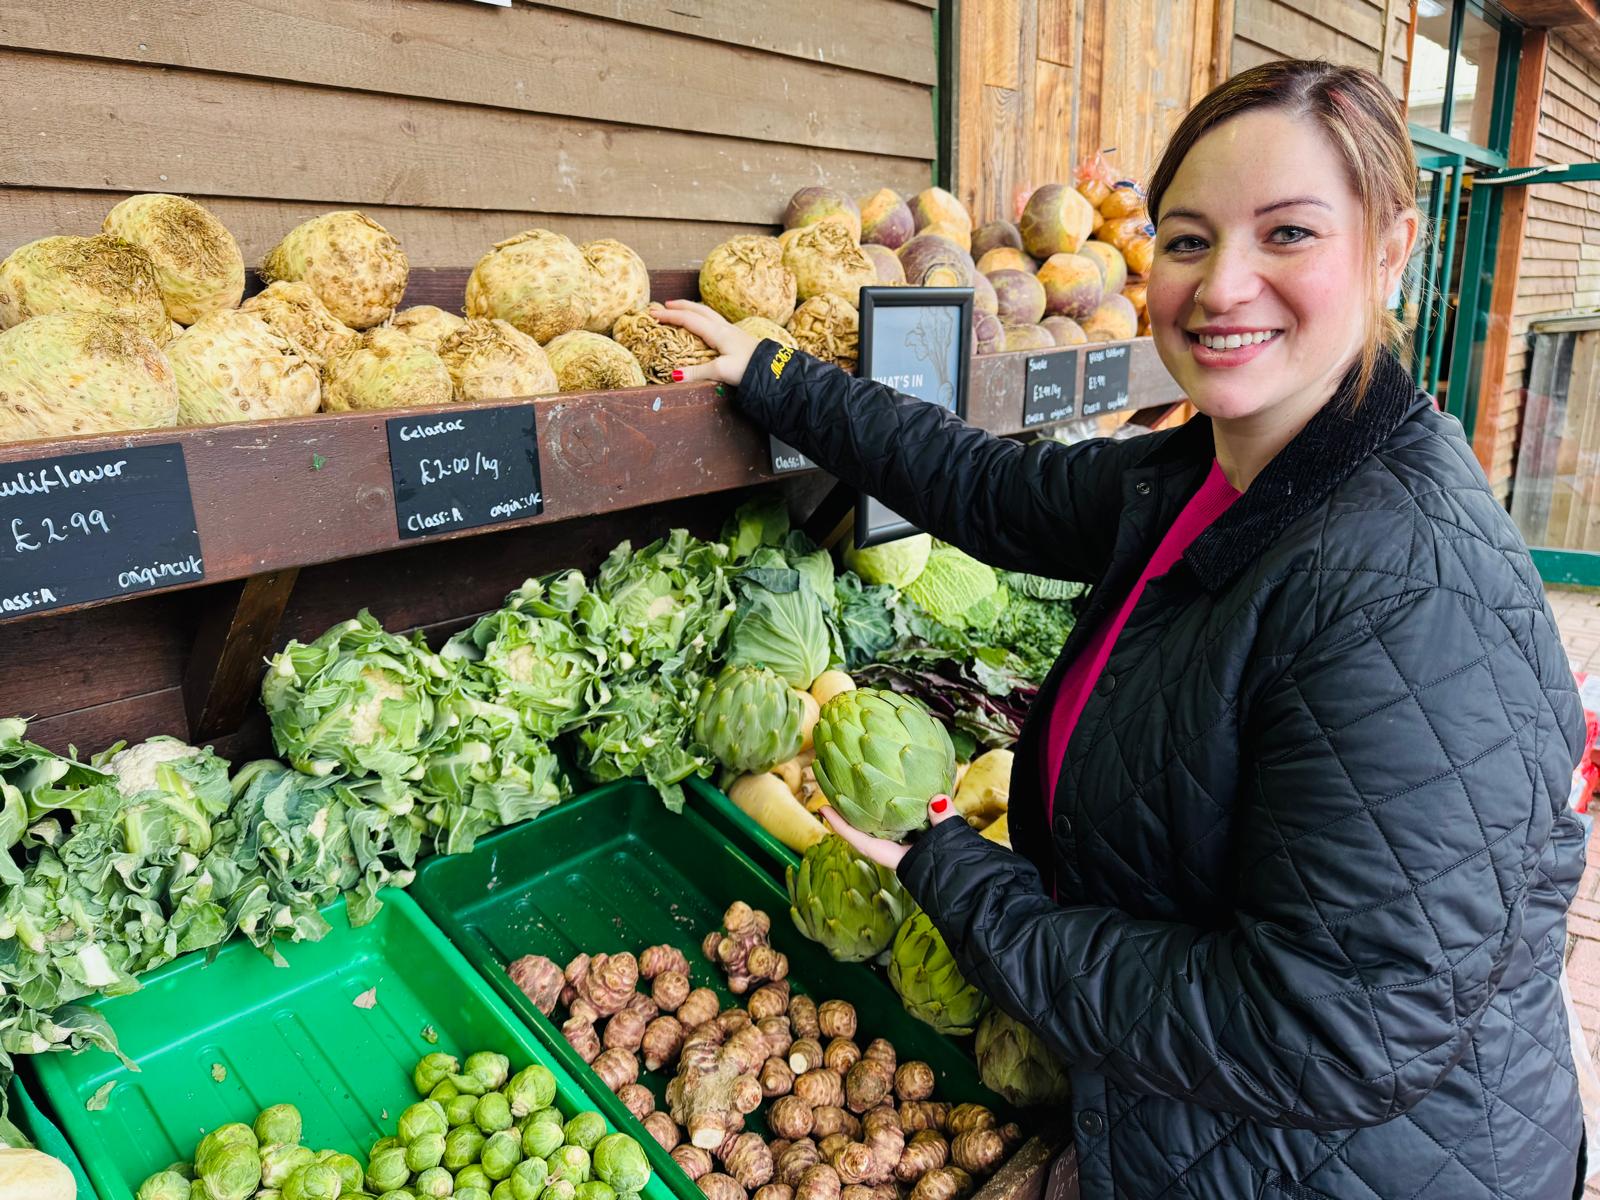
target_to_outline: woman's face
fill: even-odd
[[[1215,419],[1234,419],[1301,410],[1326,400],[1361,347],[1370,297],[1361,205],[1335,149],[1314,123],[1273,110],[1253,110],[1209,130],[1188,152],[1163,200],[1146,300],[1152,333],[1162,360],[1197,409]]]

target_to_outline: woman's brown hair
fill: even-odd
[[[1364,395],[1382,346],[1401,343],[1405,333],[1378,290],[1378,249],[1393,220],[1414,207],[1419,173],[1405,119],[1398,101],[1376,74],[1365,69],[1312,60],[1279,60],[1250,68],[1216,87],[1188,112],[1169,141],[1148,186],[1148,205],[1153,221],[1159,222],[1162,201],[1185,157],[1201,137],[1220,124],[1249,110],[1274,109],[1311,120],[1326,134],[1343,159],[1365,215],[1365,250],[1369,261],[1367,319],[1355,396]]]

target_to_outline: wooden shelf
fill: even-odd
[[[537,412],[544,513],[524,520],[403,541],[397,530],[385,427],[389,417],[460,411],[475,404],[343,414],[0,445],[0,464],[45,457],[177,442],[184,450],[205,569],[205,578],[179,587],[196,587],[527,525],[543,525],[771,482],[767,438],[714,385],[686,384],[595,393],[569,393],[544,399],[486,401],[481,408],[527,403]],[[1018,352],[974,359],[969,395],[969,421],[998,435],[1021,432],[1025,362],[1036,354]],[[1170,404],[1180,397],[1147,338],[1129,343],[1132,408]],[[3,621],[35,620],[47,613],[9,615]],[[1053,352],[1082,358],[1082,346]]]

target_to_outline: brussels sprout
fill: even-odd
[[[594,1148],[593,1161],[595,1174],[617,1192],[636,1192],[642,1190],[650,1178],[651,1170],[645,1151],[635,1139],[626,1134],[616,1133],[604,1136]],[[590,1198],[590,1200],[607,1200],[607,1198]]]
[[[617,1192],[608,1184],[599,1180],[593,1180],[577,1186],[575,1193],[575,1200],[617,1200]]]
[[[454,1180],[449,1171],[440,1166],[428,1169],[418,1174],[411,1186],[419,1200],[445,1200],[454,1192]]]
[[[416,1196],[409,1188],[401,1188],[392,1190],[381,1194],[376,1200],[417,1200]]]
[[[495,1182],[508,1178],[523,1158],[520,1136],[514,1131],[507,1130],[494,1133],[487,1139],[480,1158],[480,1164],[489,1178]]]
[[[464,1125],[451,1130],[447,1136],[442,1164],[453,1172],[476,1162],[486,1140],[483,1134],[474,1126]]]
[[[515,1194],[513,1186],[509,1178],[498,1182],[491,1193],[491,1200],[515,1200]]]
[[[267,1144],[261,1148],[261,1186],[267,1188],[281,1188],[287,1177],[300,1167],[315,1161],[315,1153],[308,1148],[294,1144]]]
[[[574,1200],[577,1186],[567,1179],[555,1179],[550,1182],[542,1193],[540,1200]]]
[[[460,1094],[480,1097],[490,1090],[479,1077],[462,1074],[457,1074],[449,1077],[450,1082],[457,1088]]]
[[[282,1103],[269,1106],[259,1113],[254,1124],[253,1131],[259,1145],[277,1144],[294,1145],[300,1142],[302,1134],[302,1118],[298,1109],[292,1104]]]
[[[449,1125],[443,1107],[436,1102],[424,1101],[410,1106],[401,1113],[397,1127],[397,1140],[403,1144],[408,1144],[417,1138],[427,1134],[443,1135],[448,1132]]]
[[[203,1181],[198,1179],[191,1181],[189,1194],[190,1200],[210,1200],[209,1194]]]
[[[390,1136],[378,1139],[380,1140],[373,1143],[368,1153],[369,1159],[383,1150],[388,1149],[401,1144],[398,1138]]]
[[[325,1150],[318,1154],[315,1161],[319,1164],[332,1168],[340,1177],[342,1195],[363,1191],[364,1173],[360,1163],[353,1156],[332,1150]]]
[[[491,1092],[480,1098],[475,1105],[474,1120],[478,1127],[486,1134],[509,1129],[514,1122],[508,1101],[505,1096],[497,1092]]]
[[[428,1099],[443,1103],[461,1094],[459,1090],[451,1079],[447,1078],[438,1083],[427,1095]]]
[[[365,1176],[368,1189],[375,1193],[381,1193],[403,1187],[409,1180],[411,1173],[407,1162],[408,1152],[405,1147],[393,1146],[374,1153],[370,1157]]]
[[[197,1159],[198,1172],[210,1200],[251,1200],[261,1181],[262,1161],[254,1145],[238,1140],[232,1143],[211,1147],[203,1159]],[[254,1136],[252,1132],[249,1139],[254,1143]]]
[[[480,1098],[469,1095],[458,1095],[444,1103],[447,1124],[452,1128],[474,1123],[476,1106]]]
[[[565,1141],[562,1124],[545,1121],[527,1123],[523,1128],[522,1133],[524,1151],[526,1155],[543,1159],[548,1157],[563,1146]]]
[[[556,1081],[554,1075],[542,1065],[534,1064],[517,1073],[506,1086],[505,1091],[513,1117],[519,1118],[550,1104],[556,1094]]]
[[[165,1170],[152,1175],[141,1184],[138,1190],[136,1200],[188,1200],[191,1189],[191,1182],[175,1171]]]
[[[202,1160],[220,1147],[231,1145],[244,1145],[255,1151],[259,1148],[259,1142],[250,1126],[240,1123],[231,1123],[219,1127],[203,1137],[197,1147],[194,1158],[197,1176],[203,1173],[201,1169]]]
[[[279,1189],[273,1188],[261,1188],[255,1194],[254,1200],[281,1200],[281,1193]]]
[[[479,1164],[475,1163],[464,1168],[456,1174],[456,1187],[458,1191],[465,1187],[478,1187],[487,1191],[492,1188],[493,1183]]]
[[[180,1161],[169,1165],[165,1171],[177,1174],[191,1183],[196,1179],[192,1161]]]
[[[555,1151],[546,1158],[553,1179],[563,1179],[575,1185],[589,1181],[591,1170],[590,1153],[581,1146],[565,1145]]]
[[[437,1052],[426,1055],[418,1062],[413,1072],[413,1082],[418,1094],[426,1096],[435,1086],[454,1075],[460,1068],[460,1063],[453,1055]]]
[[[486,1090],[496,1090],[505,1085],[509,1076],[510,1061],[507,1057],[497,1053],[484,1051],[469,1055],[462,1066],[462,1073],[481,1080]]]
[[[491,1194],[489,1190],[481,1187],[469,1187],[465,1188],[458,1188],[454,1194],[457,1200],[491,1200]]]
[[[342,1188],[340,1173],[332,1167],[321,1163],[311,1163],[297,1169],[288,1177],[281,1190],[281,1200],[339,1200]]]
[[[564,1125],[564,1140],[569,1145],[580,1146],[587,1151],[592,1151],[602,1138],[606,1135],[607,1129],[604,1117],[596,1111],[579,1112]]]
[[[410,1172],[416,1173],[441,1165],[445,1147],[445,1136],[441,1134],[425,1134],[412,1141],[405,1149],[405,1161]]]
[[[559,1127],[565,1124],[566,1118],[560,1110],[552,1105],[548,1105],[531,1111],[527,1118],[527,1123],[537,1123],[542,1122],[553,1123]]]
[[[537,1200],[547,1183],[549,1176],[548,1166],[543,1157],[526,1157],[516,1168],[507,1182],[511,1183],[514,1200]]]

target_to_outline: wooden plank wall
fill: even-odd
[[[331,208],[359,206],[398,235],[417,266],[468,266],[497,240],[538,225],[579,237],[620,237],[657,267],[692,266],[720,239],[773,226],[794,189],[825,181],[860,195],[886,185],[911,193],[930,183],[935,146],[932,92],[936,77],[933,0],[676,0],[544,0],[503,8],[462,0],[33,0],[0,6],[0,88],[7,100],[0,128],[0,254],[48,233],[97,231],[104,211],[129,192],[174,190],[212,206],[254,262],[294,223]]]
[[[1278,58],[1318,58],[1379,70],[1398,96],[1403,94],[1411,0],[1236,0],[1232,62],[1234,72]]]
[[[1543,184],[1527,192],[1524,236],[1499,408],[1487,403],[1483,410],[1494,413],[1494,427],[1477,440],[1492,484],[1503,498],[1509,491],[1522,419],[1524,395],[1530,358],[1527,330],[1533,320],[1580,310],[1600,308],[1600,183]],[[1600,63],[1587,57],[1560,31],[1551,31],[1532,163],[1540,165],[1600,161]]]
[[[1147,177],[1183,112],[1219,78],[1214,61],[1219,21],[1225,29],[1235,0],[963,0],[960,11],[955,190],[979,221],[1015,217],[1028,193],[1042,183],[1072,180],[1075,163],[1095,150],[1116,147],[1113,159],[1120,173],[1136,178]]]

